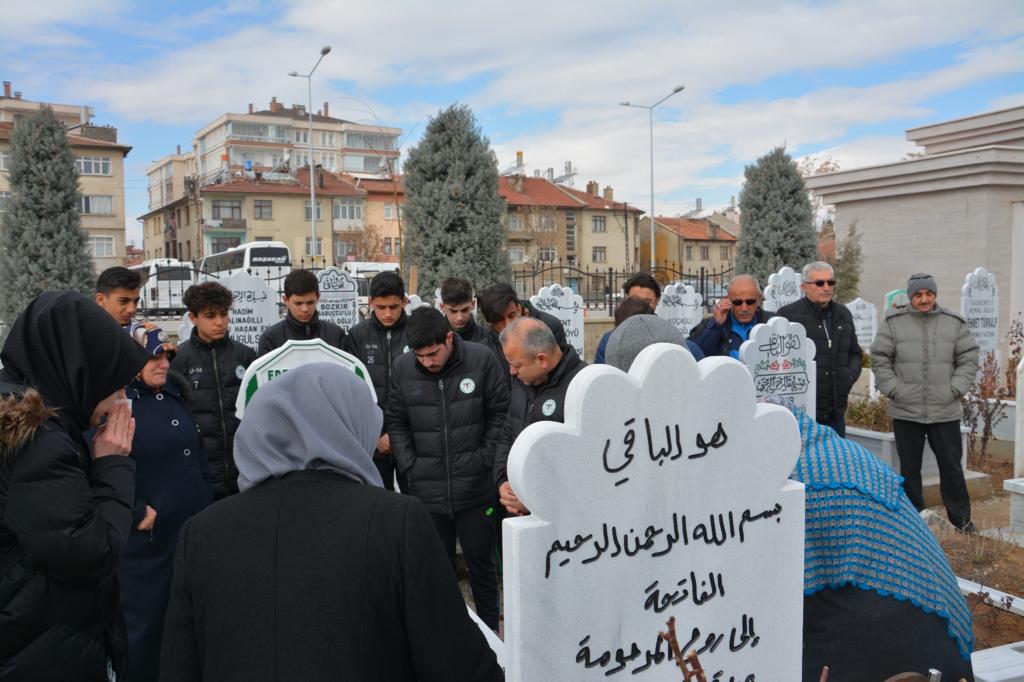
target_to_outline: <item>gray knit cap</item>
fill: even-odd
[[[937,294],[937,285],[934,278],[930,274],[918,273],[912,275],[908,280],[906,289],[908,297],[912,298],[917,291],[924,289]]]
[[[673,324],[655,315],[647,314],[640,314],[628,318],[619,325],[610,336],[605,353],[606,363],[619,369],[628,372],[636,356],[646,347],[655,343],[664,342],[686,347],[686,341],[681,331]]]

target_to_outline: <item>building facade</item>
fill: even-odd
[[[708,218],[691,218],[658,216],[655,222],[655,259],[657,263],[670,269],[685,272],[697,272],[701,267],[708,271],[722,271],[734,267],[736,251],[737,236],[721,226],[719,221]],[[649,217],[640,220],[641,256],[645,265],[649,257],[650,229]]]

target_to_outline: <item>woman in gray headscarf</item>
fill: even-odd
[[[371,458],[383,419],[364,381],[337,365],[313,364],[294,369],[261,388],[248,406],[234,442],[241,494],[221,501],[189,521],[181,531],[162,651],[161,680],[402,680],[501,680],[502,673],[480,630],[471,622],[452,570],[426,511],[417,499],[386,492]]]

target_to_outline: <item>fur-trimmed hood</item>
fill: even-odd
[[[22,392],[0,394],[0,460],[17,451],[32,439],[37,430],[49,419],[57,415],[57,410],[46,404],[41,394],[33,388]]]

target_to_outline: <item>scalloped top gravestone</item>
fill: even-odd
[[[816,345],[807,339],[805,327],[781,317],[773,317],[767,323],[755,325],[751,331],[748,339],[740,347],[740,359],[747,367],[753,376],[755,393],[759,397],[771,395],[788,397],[813,417],[816,413],[816,371],[814,358],[816,354]]]
[[[262,279],[241,270],[229,276],[216,280],[233,292],[233,302],[229,314],[229,334],[232,339],[257,350],[260,337],[267,327],[282,319],[277,301],[279,295]],[[189,338],[193,325],[185,312],[178,329],[179,343]]]
[[[763,291],[764,298],[762,308],[767,311],[776,312],[784,306],[799,300],[803,296],[800,288],[801,282],[801,275],[788,266],[784,266],[777,272],[769,276],[768,282]]]
[[[999,341],[998,330],[999,295],[995,275],[981,267],[966,275],[962,291],[960,312],[967,322],[968,327],[980,347],[979,364],[983,363],[988,355],[996,353]]]
[[[872,303],[858,297],[846,305],[852,316],[858,343],[864,352],[868,352],[877,334],[878,326],[877,307]]]
[[[657,315],[675,325],[683,334],[684,338],[689,336],[690,331],[703,319],[702,295],[696,293],[693,286],[679,282],[667,285],[664,289],[656,310]]]
[[[800,434],[793,414],[776,405],[756,404],[750,373],[730,358],[712,357],[698,363],[678,345],[656,344],[641,351],[628,374],[606,364],[587,367],[571,382],[565,401],[565,423],[541,422],[527,427],[515,441],[509,459],[510,484],[532,515],[504,520],[505,655],[507,681],[629,679],[677,682],[681,674],[659,634],[673,616],[682,652],[696,650],[709,680],[797,680],[801,677],[804,495],[803,485],[787,479],[800,452]]]
[[[434,300],[434,307],[443,312],[443,304],[441,294],[441,288],[439,287],[435,289]]]
[[[580,358],[584,359],[584,339],[585,335],[584,316],[584,302],[582,296],[575,294],[571,288],[557,284],[542,288],[530,300],[531,304],[539,310],[552,315],[561,321],[565,331],[567,342],[573,347]]]
[[[335,266],[332,266],[319,271],[316,275],[320,292],[320,299],[317,306],[320,319],[324,319],[340,326],[347,331],[359,321],[359,312],[358,289],[357,283],[351,274]]]
[[[415,310],[421,307],[431,307],[430,304],[422,300],[420,296],[416,294],[412,294],[407,296],[407,302],[405,308],[406,315],[410,315]]]

